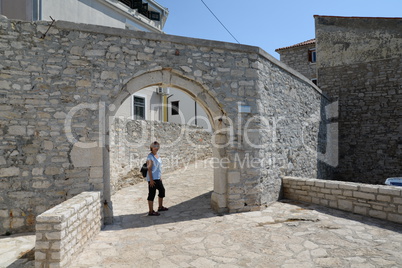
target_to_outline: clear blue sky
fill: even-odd
[[[203,0],[226,27],[240,43],[260,47],[273,56],[279,59],[279,54],[275,53],[275,49],[295,44],[315,37],[315,32],[313,15],[350,16],[379,17],[402,17],[402,0],[338,0],[334,1],[320,0],[310,0],[306,1],[296,0]],[[205,6],[201,0],[156,0],[163,6],[169,8],[169,16],[164,29],[165,33],[174,35],[238,43],[215,18]]]

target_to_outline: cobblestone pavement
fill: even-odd
[[[402,225],[396,224],[313,205],[304,204],[286,200],[275,203],[261,211],[223,215],[217,215],[210,208],[210,197],[213,186],[212,171],[204,162],[200,161],[185,170],[180,170],[165,175],[164,182],[167,193],[165,204],[170,210],[157,217],[147,217],[147,186],[145,182],[123,189],[113,196],[115,223],[107,226],[91,241],[70,267],[77,268],[115,267],[121,268],[130,267],[220,267],[224,268],[237,267],[362,267],[402,267]]]

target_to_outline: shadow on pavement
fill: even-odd
[[[168,211],[160,212],[161,216],[148,216],[147,213],[133,214],[115,216],[113,225],[106,225],[102,231],[119,230],[133,228],[140,228],[144,227],[177,222],[197,220],[207,218],[220,216],[212,210],[210,203],[212,191],[210,191],[194,198],[170,207]]]

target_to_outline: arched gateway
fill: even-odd
[[[83,191],[101,191],[106,222],[111,219],[109,168],[108,119],[127,96],[150,85],[173,86],[185,91],[204,107],[214,128],[214,155],[220,162],[215,170],[212,203],[215,210],[231,212],[255,210],[278,199],[280,195],[281,175],[316,177],[321,163],[317,157],[325,137],[325,128],[320,119],[324,115],[327,102],[317,87],[301,75],[281,63],[257,47],[159,34],[139,32],[59,21],[41,38],[48,29],[48,23],[11,21],[1,16],[0,23],[1,110],[0,114],[2,153],[0,160],[0,174],[1,184],[0,233],[34,230],[34,217],[51,207]]]

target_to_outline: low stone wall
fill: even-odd
[[[73,258],[80,252],[87,241],[101,231],[102,222],[100,192],[84,192],[72,198],[37,216],[36,221],[35,268],[50,267],[67,267]]]
[[[287,199],[295,200],[322,205],[328,207],[363,215],[399,223],[402,223],[402,187],[381,185],[372,185],[357,183],[337,181],[300,178],[292,177],[286,177],[282,179],[283,185],[283,197]]]

